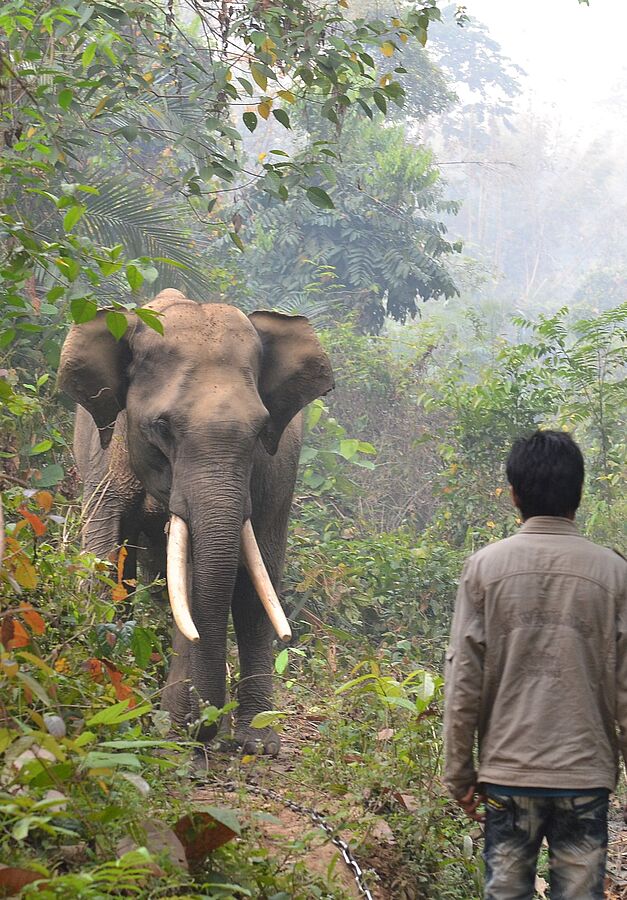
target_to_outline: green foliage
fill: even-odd
[[[376,454],[376,450],[370,443],[347,437],[346,429],[330,416],[324,402],[319,399],[312,402],[307,409],[305,422],[306,432],[306,439],[300,454],[301,476],[304,489],[310,494],[319,495],[331,492],[350,493],[353,483],[345,473],[347,468],[346,463],[372,470],[375,464],[369,457]]]
[[[257,204],[255,252],[249,256],[248,269],[253,293],[267,295],[273,305],[286,296],[300,296],[320,265],[330,268],[328,294],[332,297],[335,314],[356,314],[361,330],[380,331],[386,315],[403,322],[417,314],[419,301],[451,296],[457,291],[447,267],[447,257],[462,248],[445,240],[446,228],[436,217],[455,210],[456,204],[443,202],[441,178],[429,152],[408,142],[403,126],[382,128],[379,122],[365,126],[355,115],[345,120],[338,147],[341,156],[333,166],[327,165],[328,178],[333,180],[333,208],[318,194],[314,209],[294,199],[277,206],[258,194]]]

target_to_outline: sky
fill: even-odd
[[[506,54],[528,72],[522,104],[548,108],[555,119],[560,131],[570,133],[587,142],[601,135],[611,134],[616,142],[627,145],[627,54],[625,48],[627,29],[627,0],[590,0],[589,6],[579,4],[577,0],[465,0],[468,14],[478,18],[485,23]]]

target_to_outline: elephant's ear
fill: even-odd
[[[128,341],[124,337],[118,340],[110,332],[106,323],[107,310],[98,310],[95,318],[88,322],[72,326],[62,349],[58,377],[58,386],[90,413],[99,429],[101,445],[105,449],[110,443],[117,415],[125,407],[128,382],[127,370],[131,360],[131,353]]]
[[[312,400],[329,392],[334,386],[331,364],[307,318],[263,311],[257,311],[248,316],[260,336],[263,348],[263,355],[259,380],[259,390],[262,401],[270,413],[270,421],[260,436],[266,449],[271,455],[276,452],[283,431],[294,416]]]

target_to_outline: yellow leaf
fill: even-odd
[[[380,79],[380,85],[384,87],[387,85],[390,80],[391,77],[389,73],[384,74]]]
[[[35,499],[39,505],[46,513],[50,512],[53,504],[53,496],[51,492],[44,490],[36,492]]]
[[[400,33],[400,39],[402,43],[406,43],[408,40],[408,36],[406,33],[402,33],[401,35]]]
[[[103,110],[107,103],[109,99],[109,94],[107,96],[101,99],[96,106],[94,111],[91,115],[91,118],[96,118]]]
[[[13,575],[20,586],[29,589],[34,589],[37,585],[38,580],[37,573],[34,567],[24,555],[21,555],[15,559]]]
[[[265,91],[267,86],[267,77],[264,71],[255,63],[251,61],[250,68],[251,74],[254,80],[261,89],[261,90]]]
[[[501,497],[499,496],[503,493],[503,489],[501,486],[494,491],[496,497]]]
[[[382,44],[381,48],[382,52],[385,57],[392,57],[394,50],[394,46],[391,42],[387,41]]]
[[[142,75],[142,76],[145,81],[149,84],[151,84],[154,80],[154,75],[152,72],[148,72]]]
[[[265,152],[261,152],[258,156],[258,160],[261,164],[264,161],[267,155]]]
[[[396,18],[392,18],[391,21],[393,26],[396,27],[400,27],[401,25],[402,24],[400,19]]]
[[[338,0],[338,5],[343,8],[348,8],[349,6],[349,2],[348,4],[347,0]]]
[[[225,77],[225,79],[227,83],[232,81],[232,71],[229,69],[226,74]]]
[[[486,523],[486,526],[491,529],[493,529],[496,527],[496,523],[494,521],[490,520],[489,519]]]
[[[260,102],[257,106],[257,110],[260,116],[265,120],[267,120],[270,114],[272,104],[272,100],[267,99]]]
[[[32,126],[27,130],[26,135],[27,138],[31,138],[36,132],[36,127]]]
[[[112,590],[111,598],[113,602],[121,602],[125,600],[128,596],[128,592],[125,587],[121,584],[117,584]]]
[[[0,668],[4,673],[8,677],[14,677],[17,673],[19,669],[18,663],[11,657],[7,655],[5,655],[0,658]]]
[[[54,666],[55,671],[60,674],[68,674],[70,671],[70,666],[66,658],[61,657],[55,661]]]
[[[294,103],[296,98],[292,92],[288,90],[278,90],[278,96],[285,101],[289,103]]]
[[[128,555],[128,551],[126,547],[122,546],[119,551],[117,561],[117,579],[119,584],[121,584],[123,579],[124,567],[125,561]]]

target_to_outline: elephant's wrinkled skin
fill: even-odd
[[[306,319],[259,311],[248,317],[235,308],[219,304],[196,304],[174,290],[163,291],[149,306],[162,314],[163,337],[130,314],[127,334],[117,343],[106,327],[104,310],[88,323],[73,326],[63,348],[58,383],[78,404],[75,434],[75,457],[84,482],[84,545],[104,559],[126,540],[129,548],[125,577],[134,576],[136,546],[147,547],[152,576],[165,572],[165,525],[171,512],[187,522],[192,546],[191,606],[200,641],[192,644],[174,627],[174,656],[162,702],[179,724],[197,713],[196,697],[222,708],[225,702],[227,619],[232,609],[240,657],[236,738],[246,751],[278,752],[278,736],[270,730],[249,729],[252,716],[272,706],[272,628],[239,557],[242,522],[250,516],[271,580],[278,589],[283,565],[287,526],[302,435],[301,408],[334,387],[330,363]],[[212,738],[211,729],[200,736]]]

